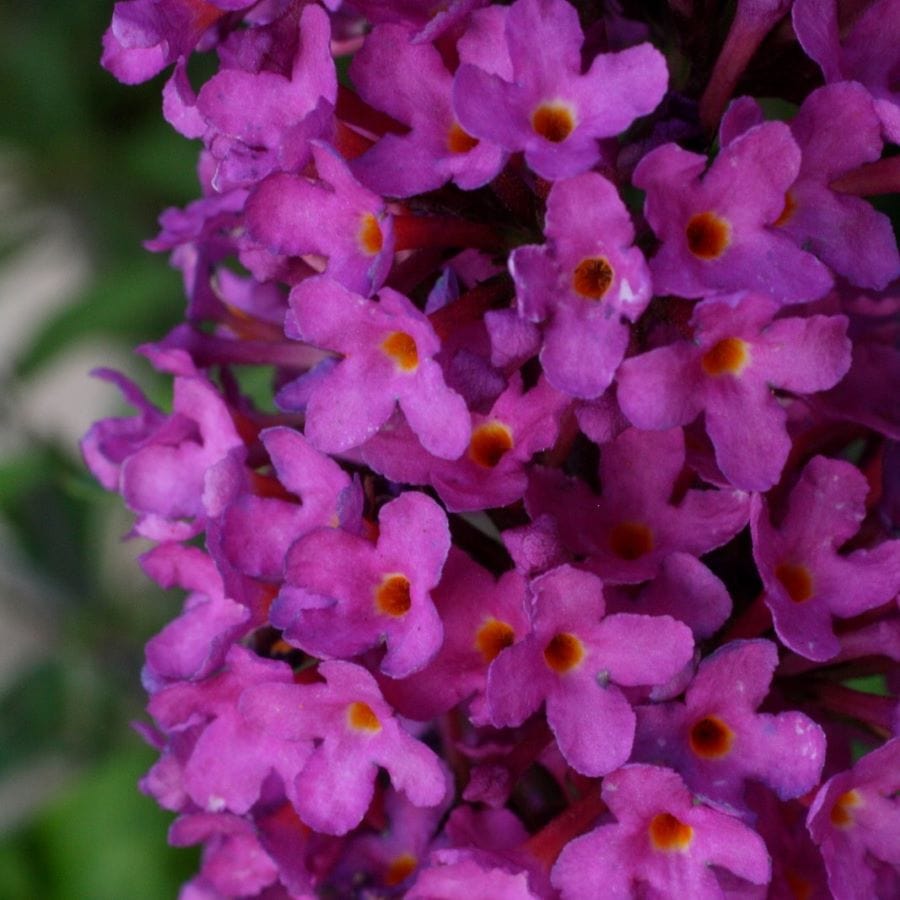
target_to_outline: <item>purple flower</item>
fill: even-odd
[[[350,75],[359,88],[360,96],[373,106],[409,126],[409,134],[386,134],[369,150],[350,164],[355,174],[367,187],[386,195],[405,197],[434,189],[451,180],[467,191],[479,187],[493,178],[504,164],[506,153],[490,141],[481,141],[465,132],[456,119],[451,101],[453,79],[436,48],[428,43],[413,40],[411,31],[396,25],[382,25],[373,30],[353,59]],[[403,90],[396,90],[397,83],[405,85]],[[498,46],[492,49],[496,52],[506,49]],[[462,45],[460,55],[466,59]]]
[[[416,806],[434,807],[444,799],[447,789],[444,772],[435,753],[405,731],[379,693],[374,678],[361,666],[334,660],[318,666],[326,684],[303,685],[270,683],[248,690],[241,700],[242,714],[268,737],[292,744],[315,738],[316,746],[291,789],[292,801],[304,823],[325,834],[343,834],[360,823],[372,799],[377,766],[386,769],[394,786]]]
[[[838,0],[794,0],[793,22],[799,42],[807,54],[819,64],[827,82],[850,80],[862,83],[876,100],[876,108],[888,137],[896,143],[900,138],[900,95],[896,82],[897,48],[900,43],[900,6],[896,0],[877,0],[868,4],[847,29],[841,29]]]
[[[226,596],[222,577],[211,559],[199,549],[165,542],[140,558],[143,570],[161,586],[167,588],[177,586],[191,591],[185,601],[182,614],[166,625],[146,646],[146,665],[142,674],[142,683],[151,694],[170,682],[200,680],[221,667],[230,645],[252,628],[251,613],[247,607]]]
[[[654,433],[629,429],[604,447],[599,474],[603,493],[598,498],[583,481],[567,478],[557,470],[535,468],[526,498],[527,509],[534,521],[545,515],[553,516],[562,546],[575,555],[585,557],[584,563],[609,583],[638,583],[656,575],[664,559],[676,550],[699,556],[728,541],[745,526],[749,511],[749,497],[741,491],[689,490],[674,503],[677,483],[685,465],[684,437],[680,429]]]
[[[179,895],[187,900],[237,896],[253,896],[278,880],[279,867],[262,846],[254,824],[241,817],[226,813],[194,813],[178,818],[170,829],[169,840],[172,845],[181,847],[204,843],[204,851],[199,874]]]
[[[333,460],[315,450],[300,433],[283,426],[262,431],[260,439],[271,460],[275,477],[249,470],[231,457],[221,463],[210,473],[205,500],[211,519],[208,528],[208,542],[217,548],[231,566],[250,576],[276,581],[283,576],[285,560],[292,544],[302,536],[320,527],[343,524],[351,528],[355,497],[350,478]]]
[[[472,434],[467,451],[456,460],[440,459],[428,453],[405,423],[389,424],[362,446],[362,458],[375,470],[398,483],[432,484],[450,512],[455,512],[505,506],[519,500],[525,492],[528,482],[527,467],[535,454],[550,447],[556,439],[559,429],[558,421],[568,404],[567,398],[555,390],[542,378],[528,393],[523,391],[520,377],[512,376],[508,386],[485,414],[472,413]]]
[[[285,585],[272,607],[270,616],[272,624],[284,630],[284,638],[314,656],[351,657],[384,643],[387,648],[380,669],[392,678],[401,678],[424,667],[434,656],[442,642],[443,626],[429,593],[437,584],[451,543],[445,513],[435,502],[421,493],[407,492],[381,508],[377,543],[339,529],[320,529],[295,542],[285,564]]]
[[[389,419],[397,404],[427,451],[440,458],[455,459],[463,453],[470,440],[470,418],[463,398],[446,386],[440,366],[432,359],[441,345],[429,321],[405,296],[385,287],[377,302],[363,299],[330,279],[316,278],[304,281],[290,293],[291,310],[285,327],[289,336],[341,354],[341,361],[327,360],[296,384],[283,389],[279,398],[283,405],[291,405],[295,396],[307,399],[305,434],[313,445],[324,452],[338,453],[363,444]]]
[[[786,192],[784,209],[776,226],[794,238],[798,246],[811,251],[836,272],[854,284],[881,290],[900,274],[900,257],[889,217],[877,211],[863,199],[833,190],[830,185],[843,175],[880,158],[882,151],[881,125],[868,92],[857,83],[843,82],[822,87],[808,96],[790,125],[792,134],[803,154],[797,180]],[[747,97],[732,105],[722,123],[721,138],[723,145],[763,119],[759,105]]]
[[[681,779],[672,770],[642,765],[628,765],[604,779],[602,797],[616,819],[567,844],[552,871],[553,884],[561,891],[563,900],[578,900],[586,896],[625,900],[634,896],[634,884],[640,884],[657,896],[669,896],[676,883],[685,897],[714,900],[726,897],[712,866],[719,867],[751,884],[766,885],[770,878],[770,861],[762,839],[739,820],[705,805],[696,805]]]
[[[319,180],[285,173],[273,174],[261,181],[248,199],[245,214],[247,227],[251,235],[273,253],[295,256],[311,254],[327,257],[328,262],[324,272],[349,290],[369,296],[383,284],[393,260],[394,238],[392,217],[387,213],[382,198],[358,184],[337,152],[325,144],[313,141],[310,146]]]
[[[528,635],[530,624],[525,605],[525,581],[517,572],[507,572],[498,580],[455,547],[449,555],[440,583],[433,593],[434,603],[443,623],[444,639],[438,654],[425,668],[411,676],[397,680],[382,679],[381,686],[387,700],[404,716],[424,721],[446,712],[474,695],[471,704],[472,714],[485,721],[484,694],[489,666],[503,649]]]
[[[754,556],[765,587],[765,601],[771,610],[777,634],[783,643],[807,659],[826,660],[840,652],[840,643],[833,630],[831,617],[849,618],[893,600],[900,588],[900,540],[886,541],[871,549],[857,549],[845,555],[837,551],[856,534],[865,515],[866,480],[854,466],[842,461],[816,457],[810,461],[790,495],[786,512],[778,526],[772,525],[764,498],[754,495],[751,516]]]
[[[849,369],[851,344],[846,335],[847,321],[844,316],[772,319],[779,309],[778,303],[761,295],[747,294],[705,301],[697,305],[691,323],[695,330],[694,340],[678,342],[624,361],[618,375],[618,400],[625,415],[639,428],[662,429],[689,424],[702,410],[705,414],[705,427],[715,448],[717,463],[730,483],[743,490],[766,490],[778,481],[792,443],[785,428],[787,413],[771,392],[774,387],[802,394],[831,388]]]
[[[312,139],[327,138],[332,128],[331,114],[337,91],[337,80],[330,48],[330,25],[327,14],[321,7],[312,4],[303,7],[299,23],[299,45],[288,75],[269,70],[249,71],[236,67],[223,68],[204,84],[196,98],[196,116],[202,124],[202,131],[188,136],[201,138],[218,163],[214,183],[219,191],[238,185],[253,185],[271,172],[280,169],[298,171],[310,160]]]
[[[668,78],[665,62],[660,53],[647,43],[615,53],[597,55],[586,73],[582,75],[581,54],[583,35],[575,9],[563,0],[518,0],[509,9],[504,30],[513,70],[507,79],[470,64],[461,65],[454,81],[453,104],[463,129],[476,138],[489,141],[509,151],[524,151],[527,164],[542,177],[553,180],[586,172],[600,159],[597,138],[612,137],[627,128],[637,117],[652,112],[664,95]]]
[[[801,153],[785,124],[771,121],[748,130],[723,148],[707,171],[707,158],[668,143],[645,156],[634,171],[633,184],[646,191],[645,215],[663,245],[650,262],[655,291],[693,298],[724,291],[757,290],[787,303],[817,299],[826,293],[832,284],[831,272],[814,257],[796,247],[793,241],[775,227],[785,208],[785,195],[800,173]]]
[[[622,318],[634,323],[649,302],[651,289],[649,272],[641,252],[633,246],[634,232],[630,217],[612,183],[593,172],[555,183],[548,196],[545,228],[548,245],[519,247],[511,253],[509,265],[517,286],[518,315],[530,322],[544,323],[540,360],[549,381],[558,389],[581,398],[597,398],[609,385],[626,349],[630,333]]]
[[[816,844],[820,846],[828,874],[829,887],[836,900],[853,900],[857,898],[895,895],[900,888],[900,810],[897,799],[900,788],[900,739],[895,738],[859,760],[852,770],[834,775],[818,792],[809,811],[807,826]]]
[[[824,762],[825,736],[821,728],[801,713],[758,714],[755,710],[767,695],[778,660],[776,646],[768,641],[741,641],[725,644],[701,662],[694,680],[686,690],[685,702],[638,706],[634,760],[671,766],[679,772],[692,792],[709,801],[744,810],[743,791],[745,778],[761,781],[776,791],[783,800],[802,795],[818,784]]]
[[[630,612],[646,615],[669,615],[688,625],[697,639],[710,637],[725,623],[732,611],[732,601],[724,584],[706,566],[690,553],[676,551],[664,558],[658,574],[636,593],[631,587],[606,589],[606,596],[609,610],[615,612]]]
[[[526,871],[514,871],[511,866],[494,865],[474,858],[468,853],[448,849],[433,856],[428,867],[423,870],[406,896],[409,900],[453,900],[462,894],[471,900],[541,900],[541,896],[530,889]]]
[[[658,685],[672,678],[690,659],[694,643],[687,627],[665,615],[656,617],[620,614],[605,617],[601,581],[593,574],[562,566],[533,581],[532,634],[501,652],[491,666],[488,676],[487,699],[492,722],[498,726],[520,725],[546,701],[547,719],[568,764],[585,775],[602,775],[622,765],[630,756],[635,726],[635,714],[619,686]]]
[[[95,424],[82,441],[82,450],[87,464],[106,487],[120,491],[126,504],[139,516],[134,529],[140,535],[160,540],[175,540],[190,537],[202,529],[204,513],[202,498],[206,473],[233,449],[243,447],[229,409],[208,380],[190,364],[175,378],[172,415],[165,416],[145,400],[138,389],[122,376],[102,370],[96,374],[119,385],[128,400],[140,410],[140,418],[107,419]]]
[[[122,82],[137,83],[149,79],[178,58],[191,52],[204,33],[209,29],[229,10],[240,10],[252,6],[256,0],[152,0],[128,0],[115,4],[111,26],[104,36],[102,64]]]
[[[156,793],[167,781],[178,780],[185,795],[196,807],[212,812],[246,813],[258,802],[272,773],[277,774],[284,784],[290,785],[313,751],[312,737],[285,741],[262,734],[240,713],[239,702],[242,694],[254,684],[292,683],[292,670],[284,663],[260,658],[238,645],[233,645],[226,658],[226,666],[217,674],[195,683],[175,683],[154,693],[148,708],[160,728],[175,736],[184,736],[185,740],[170,742],[171,755],[156,765],[148,775],[147,788]]]

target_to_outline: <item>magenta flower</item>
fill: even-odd
[[[896,799],[900,786],[900,739],[894,738],[878,749],[862,757],[851,770],[834,775],[818,792],[809,811],[807,826],[813,839],[821,848],[828,875],[829,887],[837,900],[861,897],[890,896],[900,890],[900,808]]]
[[[350,173],[343,159],[330,146],[313,141],[310,146],[318,177],[317,181],[285,173],[276,173],[261,181],[248,199],[245,214],[248,229],[252,237],[274,253],[290,256],[317,255],[327,257],[328,262],[324,272],[347,289],[369,296],[381,287],[391,266],[394,248],[393,220],[386,210],[382,198],[359,185]]]
[[[430,844],[446,811],[447,803],[430,807],[421,807],[413,804],[402,794],[392,789],[385,794],[384,804],[388,827],[378,833],[362,834],[353,841],[344,855],[343,868],[346,874],[346,883],[343,888],[349,895],[364,873],[386,890],[400,892],[404,887],[408,888],[428,854]]]
[[[382,679],[381,687],[386,699],[403,715],[413,719],[426,721],[448,711],[461,702],[471,698],[472,716],[485,721],[484,694],[489,666],[506,647],[525,637],[531,629],[525,603],[525,581],[517,572],[507,572],[496,582],[491,574],[460,551],[453,549],[448,558],[440,583],[433,593],[435,606],[443,621],[444,639],[439,652],[426,667],[414,675],[400,679]]]
[[[298,897],[523,900],[893,897],[900,893],[896,781],[900,642],[900,473],[900,265],[889,199],[900,183],[898,93],[900,0],[575,3],[571,0],[352,0],[127,0],[115,4],[103,62],[122,79],[139,82],[171,65],[162,114],[181,135],[199,141],[199,200],[163,214],[151,249],[169,252],[188,296],[184,322],[142,351],[175,388],[171,408],[152,405],[132,382],[108,372],[137,414],[97,422],[82,442],[88,467],[134,511],[148,576],[189,593],[179,614],[148,642],[143,677],[153,723],[136,727],[160,756],[139,785],[177,817],[171,842],[203,845],[200,872],[182,890],[185,900]]]
[[[854,284],[881,290],[900,274],[900,257],[889,217],[876,211],[871,204],[858,197],[836,191],[831,186],[839,177],[881,157],[883,145],[881,126],[870,94],[857,83],[846,82],[825,86],[809,95],[790,125],[792,134],[803,154],[797,179],[786,193],[784,210],[777,222],[778,228],[792,236],[799,246],[812,252],[836,272]],[[763,117],[761,107],[749,98],[741,98],[730,107],[723,120],[720,132],[722,143],[726,144],[744,130],[760,123]]]
[[[843,316],[773,319],[780,305],[761,295],[747,294],[705,301],[696,307],[691,322],[695,330],[695,340],[678,342],[625,361],[618,374],[618,400],[626,416],[639,428],[662,429],[689,424],[702,410],[705,414],[705,427],[715,448],[717,464],[731,484],[743,490],[766,490],[778,481],[792,443],[785,428],[787,413],[771,392],[773,387],[802,394],[831,388],[846,372],[850,364],[850,343],[846,335],[847,321]]]
[[[206,507],[213,520],[209,526],[209,541],[233,567],[250,576],[275,581],[283,576],[286,557],[291,545],[302,536],[320,527],[343,525],[352,528],[355,496],[350,477],[331,459],[315,450],[300,433],[282,426],[265,430],[259,437],[268,454],[276,477],[249,472],[244,465],[230,458],[219,464],[211,474],[205,498]]]
[[[121,81],[128,83],[142,82],[152,77],[179,57],[190,53],[204,34],[228,11],[246,9],[254,4],[254,0],[125,0],[115,4],[111,26],[104,36],[102,64]]]
[[[699,556],[730,540],[747,522],[750,498],[741,491],[688,490],[675,504],[671,501],[685,462],[684,438],[680,429],[654,433],[630,429],[605,446],[599,472],[603,493],[598,498],[583,481],[568,479],[556,470],[535,470],[525,503],[533,520],[547,514],[555,520],[560,541],[571,553],[586,558],[584,563],[609,583],[637,583],[655,576],[664,559],[676,550]]]
[[[456,851],[442,851],[433,858],[430,865],[419,876],[406,896],[410,900],[452,900],[462,892],[472,900],[541,900],[541,895],[530,890],[527,873],[520,871],[515,871],[510,867],[483,862],[464,852]]]
[[[756,710],[768,693],[778,659],[775,645],[766,641],[728,642],[702,661],[682,703],[668,703],[638,707],[634,760],[670,766],[679,772],[692,792],[708,801],[738,810],[744,809],[743,790],[745,778],[764,782],[784,800],[803,795],[818,784],[824,762],[825,736],[821,728],[802,713],[756,714]]]
[[[849,618],[893,600],[900,589],[900,540],[886,541],[871,549],[858,549],[844,555],[838,550],[857,533],[865,514],[865,499],[868,489],[865,478],[849,463],[816,456],[805,468],[788,501],[787,510],[778,526],[772,525],[764,499],[754,496],[751,519],[755,559],[765,586],[765,601],[771,610],[778,635],[783,643],[807,659],[826,660],[840,652],[840,643],[833,630],[832,617]]]
[[[361,666],[334,660],[319,665],[326,684],[302,685],[272,683],[248,690],[241,700],[242,715],[268,736],[292,745],[314,738],[317,745],[291,788],[292,802],[305,823],[326,834],[344,834],[360,822],[372,798],[377,767],[386,769],[395,788],[403,793],[416,806],[431,807],[440,804],[447,790],[444,772],[435,754],[405,731],[379,693],[373,677]]]
[[[608,387],[627,347],[629,332],[622,319],[634,322],[649,303],[651,289],[649,272],[641,252],[633,246],[634,232],[630,218],[614,186],[594,172],[555,183],[548,197],[545,224],[547,245],[518,247],[510,256],[510,269],[516,283],[519,316],[530,322],[544,323],[540,360],[549,381],[558,389],[577,397],[595,398]]]
[[[669,615],[689,626],[697,639],[710,637],[725,623],[732,611],[732,602],[726,587],[706,566],[690,553],[675,551],[663,559],[658,574],[636,593],[632,587],[606,588],[607,607],[612,612],[630,612],[645,615]]]
[[[153,693],[169,683],[201,680],[221,667],[230,646],[251,629],[253,624],[250,609],[226,595],[222,578],[211,559],[198,549],[165,542],[142,557],[141,564],[147,574],[162,587],[169,588],[176,586],[192,591],[185,600],[183,613],[166,625],[146,646],[146,662],[141,680],[148,692]]]
[[[252,896],[278,881],[279,867],[262,846],[256,829],[252,823],[241,817],[226,813],[204,813],[187,814],[176,820],[169,831],[169,840],[172,845],[181,847],[204,843],[204,850],[200,873],[179,895],[186,900],[202,900],[209,897]]]
[[[433,44],[414,40],[411,32],[397,25],[382,25],[372,31],[361,50],[354,57],[350,73],[364,100],[410,128],[408,135],[386,134],[369,150],[351,164],[355,175],[368,187],[385,195],[405,197],[434,189],[451,180],[466,190],[479,187],[499,173],[507,155],[498,145],[486,140],[479,140],[466,133],[455,118],[451,101],[453,79]],[[459,52],[465,61],[488,66],[490,58],[483,54],[466,55],[462,43]],[[394,79],[405,83],[405,91],[394,91]],[[504,46],[490,47],[494,53],[506,50]]]
[[[602,796],[616,820],[570,842],[560,856],[552,872],[553,884],[561,891],[563,900],[579,900],[587,895],[625,900],[634,896],[635,883],[659,896],[670,895],[673,883],[690,898],[717,900],[726,896],[714,872],[713,865],[755,885],[766,885],[770,878],[770,861],[761,837],[737,819],[705,805],[696,805],[680,778],[669,769],[630,764],[604,779]]]
[[[206,473],[232,450],[243,446],[229,409],[209,381],[189,364],[175,379],[172,415],[166,416],[150,404],[129,380],[115,373],[99,370],[98,375],[117,384],[130,403],[140,410],[140,418],[109,419],[96,423],[82,441],[82,452],[88,465],[105,487],[119,491],[128,507],[137,514],[136,533],[159,540],[187,539],[202,529],[204,514],[202,498]]]
[[[533,581],[532,631],[529,636],[499,653],[488,674],[487,698],[492,724],[505,727],[521,724],[545,702],[547,718],[567,762],[583,775],[602,775],[622,765],[630,756],[636,717],[620,687],[659,685],[673,677],[690,659],[694,644],[688,628],[667,616],[605,615],[601,581],[593,574],[562,566]]]
[[[380,669],[392,678],[401,678],[424,667],[434,656],[442,642],[443,626],[429,593],[438,583],[450,544],[446,516],[439,506],[424,494],[408,492],[381,508],[377,543],[340,529],[320,528],[293,544],[285,565],[285,585],[271,609],[271,623],[284,631],[284,638],[314,656],[348,658],[385,643],[386,649]]]
[[[183,793],[182,806],[189,799],[196,807],[212,812],[246,813],[259,801],[270,775],[274,772],[288,786],[305,764],[313,750],[312,737],[287,741],[261,734],[240,712],[239,701],[244,692],[255,684],[292,683],[292,672],[287,664],[261,658],[235,643],[228,652],[225,667],[215,675],[196,683],[175,683],[153,694],[148,709],[163,732],[185,739],[170,742],[170,755],[157,764],[145,780],[147,789],[158,795],[161,789],[172,795],[171,781],[175,781]],[[222,747],[229,747],[229,753],[222,754]]]
[[[655,291],[693,298],[724,291],[755,290],[787,303],[818,299],[833,285],[830,272],[816,258],[797,247],[791,239],[777,230],[777,223],[785,208],[785,195],[800,173],[801,153],[786,124],[769,122],[750,129],[724,147],[708,169],[706,157],[683,150],[673,143],[658,148],[644,157],[634,171],[633,184],[647,192],[645,215],[663,245],[650,262]]]
[[[876,107],[887,136],[896,143],[900,138],[900,94],[896,81],[897,47],[900,42],[897,0],[876,0],[867,5],[842,34],[837,0],[794,0],[793,23],[800,43],[805,51],[821,68],[827,82],[854,81],[862,83],[876,100]]]
[[[385,427],[361,448],[362,458],[374,469],[397,483],[432,484],[449,511],[455,512],[505,506],[519,500],[525,493],[528,481],[527,468],[535,454],[550,447],[558,435],[558,421],[570,401],[542,379],[528,392],[523,391],[520,377],[512,377],[508,386],[485,414],[473,413],[471,417],[471,437],[467,451],[457,459],[447,460],[430,455],[405,423]]]
[[[638,116],[649,114],[663,98],[669,78],[663,57],[648,43],[612,54],[597,54],[586,73],[582,75],[581,50],[584,37],[574,8],[562,0],[518,0],[509,9],[504,28],[513,71],[507,79],[468,63],[460,66],[454,82],[453,103],[462,128],[475,138],[489,141],[509,151],[524,151],[527,164],[542,177],[553,180],[578,174],[591,168],[601,158],[596,139],[614,136],[629,126]]]
[[[189,137],[201,137],[217,163],[215,181],[218,191],[236,185],[253,185],[271,172],[280,169],[298,171],[310,160],[312,140],[329,138],[330,112],[336,99],[337,79],[330,49],[330,24],[325,10],[315,5],[304,6],[299,23],[299,46],[288,74],[265,69],[248,71],[238,66],[222,69],[204,84],[196,98],[196,117],[202,125]]]
[[[365,300],[328,278],[307,279],[290,293],[291,310],[286,327],[289,336],[343,355],[341,361],[327,360],[305,378],[281,391],[280,400],[284,406],[306,404],[305,435],[316,448],[329,453],[341,452],[362,444],[388,420],[397,405],[427,451],[440,458],[455,459],[465,451],[470,439],[470,418],[463,398],[446,386],[440,367],[433,359],[441,344],[427,318],[404,296],[387,288],[382,291],[378,302]]]

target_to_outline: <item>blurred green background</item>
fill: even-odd
[[[131,522],[118,497],[106,495],[82,468],[76,439],[99,416],[124,412],[112,387],[87,376],[92,366],[109,365],[130,371],[164,403],[165,387],[129,350],[134,344],[161,337],[184,311],[180,277],[159,257],[142,250],[141,241],[153,235],[162,208],[186,203],[198,193],[194,171],[197,148],[174,133],[161,119],[161,77],[139,88],[120,85],[99,66],[101,36],[111,15],[113,0],[33,1],[0,7],[0,369],[0,826],[0,899],[79,898],[171,898],[196,867],[196,853],[167,848],[164,837],[171,817],[137,791],[136,781],[155,759],[128,724],[144,714],[139,676],[143,642],[180,608],[181,597],[151,589],[132,561],[146,547],[122,538]]]

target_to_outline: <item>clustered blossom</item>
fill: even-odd
[[[104,39],[103,65],[128,84],[168,71],[162,112],[177,132],[200,143],[200,199],[164,214],[150,249],[169,252],[187,291],[186,322],[140,352],[174,383],[170,408],[158,408],[125,376],[102,369],[137,414],[96,422],[82,443],[87,466],[135,515],[134,533],[155,543],[141,564],[158,585],[188,591],[182,613],[148,642],[142,675],[152,721],[137,727],[161,755],[140,786],[175,815],[170,842],[204,847],[200,871],[183,889],[184,900],[242,897],[539,900],[762,897],[896,898],[900,893],[900,610],[900,260],[888,205],[867,198],[898,192],[900,0],[737,0],[730,21],[691,3],[454,0],[438,5],[399,0],[123,0]],[[191,58],[214,55],[219,68],[200,84]],[[263,392],[242,376],[264,367],[273,377]]]

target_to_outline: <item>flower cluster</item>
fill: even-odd
[[[161,755],[140,786],[176,816],[171,843],[203,845],[202,866],[183,898],[552,898],[895,897],[900,893],[900,716],[898,712],[900,549],[900,260],[890,218],[864,197],[898,190],[900,165],[887,144],[900,141],[900,0],[737,0],[733,18],[710,21],[700,3],[451,0],[441,5],[405,0],[122,0],[104,40],[104,66],[128,83],[171,69],[163,91],[164,116],[183,136],[200,141],[200,200],[164,214],[152,249],[170,251],[188,294],[185,323],[141,352],[175,384],[171,409],[158,409],[125,377],[106,371],[138,415],[96,422],[82,443],[87,465],[135,514],[134,533],[156,542],[142,563],[154,582],[188,591],[183,612],[148,643],[143,677],[153,722],[139,727]],[[191,59],[215,53],[219,69],[199,85]],[[271,372],[270,391],[250,390],[252,370]]]

